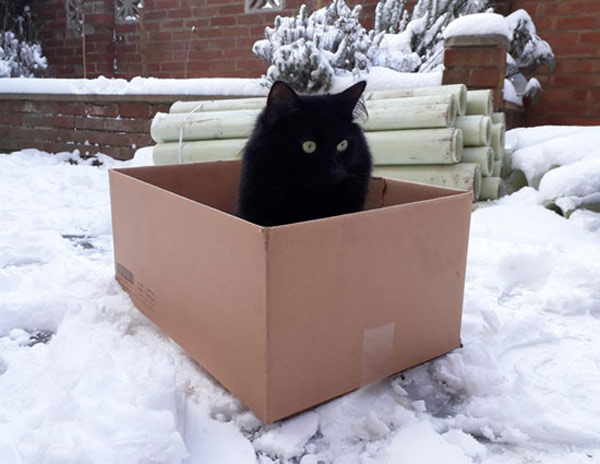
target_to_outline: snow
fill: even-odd
[[[413,73],[418,69],[422,62],[421,58],[417,53],[412,51],[412,46],[411,42],[413,30],[408,30],[401,33],[395,34],[384,34],[377,53],[373,60],[374,64],[395,70],[409,73]],[[421,19],[414,22],[422,21]]]
[[[259,437],[254,442],[254,446],[257,450],[275,458],[279,458],[285,460],[300,456],[304,453],[304,446],[310,438],[314,436],[318,430],[319,418],[317,414],[310,411],[289,419],[269,430]]]
[[[505,78],[504,80],[503,97],[504,101],[506,101],[522,106],[523,104],[523,99],[520,95],[519,97],[513,84],[510,80]]]
[[[522,128],[508,131],[506,135],[506,145],[514,151],[512,155],[512,165],[524,172],[529,182],[538,177],[542,176],[554,166],[563,166],[589,158],[600,159],[600,132],[597,127],[569,126],[542,126],[528,129]],[[592,172],[589,177],[593,177]]]
[[[592,204],[600,205],[600,130],[596,127],[560,126],[543,126],[530,129],[516,129],[507,133],[507,142],[514,150],[512,157],[512,165],[524,172],[530,183],[539,188],[540,200],[547,202],[554,202],[564,213],[569,214],[578,207]]]
[[[539,191],[527,188],[477,209],[472,216],[466,279],[461,349],[398,375],[367,386],[284,421],[266,427],[136,309],[114,278],[107,168],[150,164],[151,148],[139,148],[133,161],[119,162],[99,154],[100,167],[74,153],[49,154],[32,149],[0,156],[0,327],[0,454],[2,463],[129,463],[134,462],[248,464],[363,464],[444,463],[519,464],[526,462],[565,464],[600,462],[600,257],[600,213],[576,211],[568,220],[541,206],[548,192],[587,197],[598,187],[597,165],[600,128],[550,127],[508,131],[507,138],[518,164],[528,149],[536,158],[532,170],[543,161],[539,151],[564,164],[543,176]]]
[[[493,13],[476,13],[457,18],[448,25],[443,34],[444,39],[460,36],[481,35],[504,35],[509,41],[512,40],[512,33],[505,18],[501,15]]]
[[[542,88],[541,84],[537,78],[533,77],[527,82],[527,83],[524,95],[533,96],[540,92]]]
[[[594,194],[600,193],[600,149],[595,151],[595,156],[589,156],[570,164],[556,168],[547,172],[543,177],[540,184],[539,189],[545,199],[553,199],[563,196],[585,197]]]
[[[367,83],[366,91],[373,91],[436,86],[442,85],[442,72],[418,73],[401,73],[385,67],[372,67],[368,73],[361,73],[357,80],[365,80]],[[329,92],[334,93],[341,92],[356,82],[356,78],[350,73],[345,73],[334,77],[332,81],[332,86]]]
[[[124,95],[193,95],[258,96],[265,95],[269,92],[261,85],[259,79],[233,78],[207,78],[185,79],[172,79],[135,77],[129,81],[116,78],[107,78],[102,76],[94,79],[68,79],[56,78],[36,79],[0,78],[0,93],[29,93],[60,94]]]
[[[529,13],[524,9],[520,9],[513,12],[506,17],[506,22],[510,30],[513,31],[518,28],[520,22],[523,24],[532,36],[536,36],[536,29],[534,24],[531,20]]]
[[[266,96],[269,90],[260,85],[259,79],[230,78],[170,79],[136,77],[129,81],[118,79],[100,77],[93,79],[50,79],[0,78],[0,93],[64,94],[117,95],[177,95]],[[356,78],[351,72],[341,72],[332,78],[332,87],[330,92],[340,92],[358,80],[367,80],[369,90],[381,90],[441,85],[442,72],[422,73],[400,73],[383,67],[372,67],[370,72],[361,72]]]

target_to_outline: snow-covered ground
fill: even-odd
[[[31,149],[0,156],[0,463],[101,463],[328,464],[600,463],[600,214],[577,210],[568,220],[542,207],[540,192],[527,188],[475,211],[472,218],[462,333],[463,348],[417,368],[363,388],[286,421],[266,427],[217,384],[136,309],[114,279],[107,168],[149,162],[149,151],[143,148],[133,162],[118,162],[100,155],[101,167],[68,153],[52,155]],[[542,143],[550,136],[523,132],[512,138],[520,150]],[[591,158],[593,147],[572,141],[577,150],[588,150],[590,157],[571,157],[568,162]]]

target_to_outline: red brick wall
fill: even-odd
[[[138,97],[136,101],[131,101],[132,97],[73,96],[37,95],[14,95],[3,95],[0,101],[0,152],[4,153],[26,148],[35,148],[54,153],[65,151],[71,152],[77,149],[84,155],[91,155],[100,152],[118,159],[128,159],[132,157],[137,147],[153,145],[149,130],[152,118],[157,111],[167,112],[170,104],[179,97],[173,97],[171,102],[153,101],[153,97],[147,97],[147,102]]]
[[[254,56],[251,51],[252,44],[263,36],[265,26],[271,25],[277,13],[261,14],[243,12],[244,0],[146,0],[147,62],[148,75],[159,77],[258,77],[266,71],[267,64]],[[536,106],[528,107],[527,124],[600,124],[600,0],[494,0],[497,10],[504,14],[522,7],[530,13],[538,29],[539,35],[550,43],[557,57],[557,66],[554,74],[540,69],[538,76],[545,90]],[[114,0],[85,0],[88,30],[86,38],[88,78],[100,75],[128,78],[142,74],[139,24],[114,25]],[[81,39],[66,29],[64,0],[47,0],[43,2],[34,2],[45,53],[51,64],[51,74],[60,77],[82,77]],[[320,5],[328,4],[330,0],[287,0],[287,10],[280,14],[296,14],[300,4],[305,2],[313,11]],[[372,25],[375,0],[348,0],[349,5],[363,3],[363,23],[367,28]]]
[[[258,77],[266,71],[268,65],[254,56],[251,50],[253,43],[263,37],[265,26],[272,26],[276,14],[295,15],[303,2],[313,11],[320,5],[327,5],[329,0],[286,0],[286,11],[275,13],[244,13],[244,0],[145,0],[146,10],[144,21],[146,30],[146,51],[148,75],[156,77]],[[142,67],[139,24],[115,24],[114,11],[114,0],[85,0],[87,32],[86,41],[87,77],[100,76],[129,78],[142,74]],[[44,52],[51,64],[50,75],[57,77],[83,77],[82,40],[72,31],[67,29],[65,6],[65,0],[48,0],[32,4],[36,10]],[[349,0],[348,5],[364,4],[362,16],[365,25],[372,25],[376,0],[358,1]]]
[[[49,74],[54,77],[83,77],[82,54],[82,37],[67,27],[65,4],[65,0],[46,0],[42,2],[33,2],[32,7],[36,16],[39,37],[42,42],[43,53],[48,59],[50,66]],[[100,75],[113,76],[113,62],[115,51],[113,39],[114,21],[114,2],[106,0],[86,0],[86,43],[87,77],[95,77]]]
[[[600,125],[600,0],[512,0],[513,11],[522,8],[530,14],[536,26],[539,35],[551,45],[556,57],[556,68],[553,73],[543,70],[538,71],[537,76],[544,89],[537,104],[526,108],[526,125],[556,124],[581,125]]]

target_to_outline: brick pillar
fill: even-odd
[[[115,55],[114,34],[115,26],[114,1],[110,0],[88,0],[84,2],[85,14],[86,48],[86,59],[87,77],[92,78],[102,75],[108,77],[114,77],[114,66],[113,66]]]
[[[499,111],[503,105],[503,91],[506,68],[506,54],[509,44],[508,39],[503,35],[478,35],[453,37],[445,40],[443,84],[449,84],[464,83],[469,90],[480,89],[492,89],[494,93],[494,110]]]

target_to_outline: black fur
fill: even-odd
[[[365,87],[365,82],[359,82],[341,93],[333,95],[305,96],[298,95],[284,82],[275,82],[272,87],[265,108],[258,118],[252,134],[244,150],[237,213],[239,217],[262,226],[274,226],[359,211],[363,208],[371,172],[371,156],[361,128],[352,121],[354,109]],[[308,154],[303,150],[303,142],[312,141],[316,143],[316,152]],[[345,139],[348,143],[347,149],[340,153],[336,148]]]

